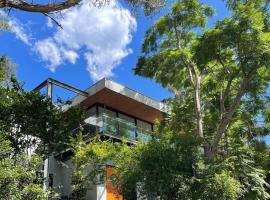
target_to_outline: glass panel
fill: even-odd
[[[134,138],[135,140],[136,134],[135,119],[126,115],[119,113],[119,134],[122,136],[124,136],[128,138]]]
[[[105,133],[110,135],[114,135],[120,138],[125,136],[129,140],[137,141],[148,142],[152,139],[152,128],[151,124],[137,119],[137,127],[135,124],[135,118],[133,118],[124,114],[119,113],[117,118],[117,112],[107,109],[102,106],[97,107],[93,107],[86,111],[86,118],[84,121],[86,122],[85,127],[85,133],[89,134],[90,133]],[[96,109],[98,107],[98,114],[97,116]]]
[[[152,131],[152,128],[151,124],[140,120],[137,120],[137,125],[138,129],[144,129],[142,130]]]
[[[84,123],[88,123],[91,124],[96,125],[97,121],[96,123],[96,106],[93,107],[87,110],[85,114],[86,118],[84,121],[86,122]]]
[[[90,116],[96,115],[96,106],[94,106],[90,108],[86,111],[86,118]]]
[[[116,112],[110,110],[103,107],[99,106],[99,112],[102,119],[102,127],[104,132],[108,134],[116,135],[118,132],[118,123],[116,119],[117,115]]]
[[[129,116],[119,113],[119,118],[134,125],[135,125],[135,119]]]
[[[117,116],[116,112],[114,111],[112,111],[108,109],[104,108],[103,110],[105,114],[109,116],[109,117],[116,118]]]
[[[137,131],[137,140],[140,141],[147,143],[151,141],[150,140],[152,139],[152,136],[149,134],[150,133],[142,130],[141,131]],[[146,133],[148,134],[145,134]]]

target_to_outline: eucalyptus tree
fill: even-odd
[[[265,0],[232,0],[226,1],[231,16],[217,22],[211,28],[206,28],[208,18],[214,14],[213,9],[206,5],[202,4],[197,0],[182,0],[174,3],[169,13],[158,20],[146,33],[142,48],[142,55],[139,59],[135,69],[135,73],[142,76],[151,78],[169,89],[175,94],[178,104],[174,106],[180,112],[172,118],[178,122],[178,128],[188,132],[195,132],[199,138],[203,138],[204,142],[205,156],[212,161],[221,151],[223,144],[229,141],[228,134],[241,136],[248,142],[260,135],[269,134],[269,95],[267,91],[270,79],[270,57],[269,2]]]

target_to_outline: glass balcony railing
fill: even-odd
[[[130,141],[137,142],[144,142],[148,143],[152,138],[152,132],[135,126],[135,125],[125,120],[119,118],[115,118],[111,117],[106,114],[102,114],[101,116],[97,117],[90,117],[86,119],[85,120],[86,123],[84,127],[84,131],[83,131],[85,135],[91,133],[97,133],[104,134],[116,137],[121,139],[123,137]]]

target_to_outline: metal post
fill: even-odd
[[[86,92],[69,85],[53,79],[52,78],[48,78],[48,79],[39,84],[36,88],[33,89],[33,91],[38,92],[43,88],[46,86],[47,87],[47,91],[46,96],[47,94],[47,99],[51,101],[52,103],[53,93],[53,85],[60,87],[78,94],[79,95],[81,95],[85,97],[88,97],[88,93]],[[49,163],[50,155],[48,155],[48,156],[44,161],[44,180],[43,187],[44,189],[48,189],[49,171]],[[51,158],[53,158],[52,155]],[[53,160],[54,159],[50,160],[53,161]],[[45,146],[44,148],[46,148]]]
[[[45,189],[45,190],[49,188],[48,184],[49,178],[49,161],[50,155],[47,155],[49,156],[45,159],[44,164],[44,176],[43,189]],[[52,93],[53,85],[50,79],[48,79],[47,82],[47,99],[52,102]],[[47,146],[43,147],[46,148],[46,147]]]
[[[52,100],[52,86],[53,88],[52,82],[49,78],[47,81],[47,97],[51,102]]]

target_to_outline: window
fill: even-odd
[[[119,113],[118,117],[123,120],[127,122],[128,123],[133,124],[131,125],[135,125],[135,119],[129,116]]]
[[[85,116],[86,114],[86,118],[91,117],[96,115],[96,106],[94,106],[92,107],[87,110]]]
[[[138,129],[140,129],[148,131],[152,131],[152,125],[149,123],[139,120],[137,120],[137,125]]]
[[[119,113],[118,118],[119,116],[119,134],[123,136],[127,136],[126,137],[135,139],[136,136],[136,132],[135,119],[129,116]]]
[[[103,123],[101,126],[106,133],[115,134],[117,134],[118,130],[118,123],[116,117],[117,117],[117,113],[113,111],[108,109],[101,106],[98,107],[99,111],[99,117],[103,118],[102,119],[102,123]]]
[[[96,125],[97,121],[96,120],[96,106],[93,106],[93,107],[87,110],[85,114],[85,118],[86,117],[84,121],[85,121],[86,124],[89,124]]]

